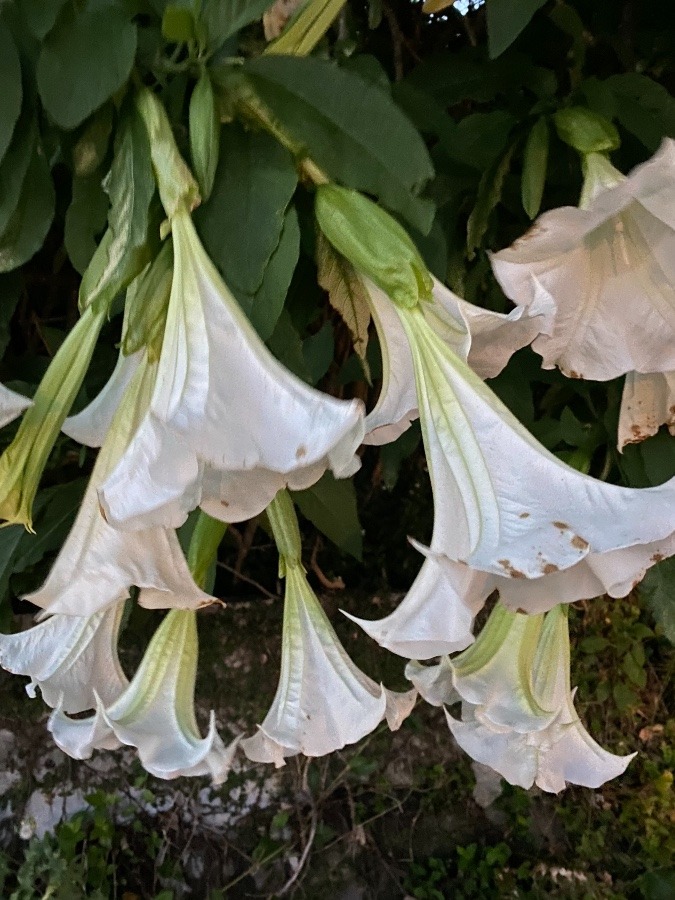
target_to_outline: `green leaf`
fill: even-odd
[[[8,272],[26,262],[40,249],[51,224],[54,215],[55,193],[48,165],[44,156],[35,148],[32,154],[17,206],[0,239],[0,272]]]
[[[20,296],[22,284],[21,279],[18,273],[14,272],[0,275],[0,358],[3,355],[10,338],[9,326]]]
[[[545,185],[548,159],[549,139],[549,130],[546,117],[542,116],[534,124],[528,136],[525,147],[523,161],[523,169],[521,183],[521,198],[523,207],[530,219],[535,219],[540,209]]]
[[[202,199],[205,203],[212,190],[219,155],[220,125],[214,92],[208,72],[204,69],[191,95],[189,111],[189,130],[191,155],[193,170],[198,182]]]
[[[382,477],[385,488],[390,491],[394,489],[398,480],[402,463],[416,451],[421,439],[421,430],[418,422],[415,422],[393,442],[383,445],[380,450],[380,460],[382,472]]]
[[[208,43],[212,50],[217,49],[231,36],[248,24],[261,18],[266,9],[272,5],[274,0],[217,0],[204,0],[199,20],[206,28]]]
[[[276,358],[292,372],[307,383],[311,383],[311,375],[308,370],[303,353],[302,341],[287,310],[285,308],[280,314],[273,332],[267,343]]]
[[[100,175],[95,174],[84,177],[74,176],[72,198],[65,217],[64,243],[70,259],[75,269],[83,275],[97,247],[96,237],[100,235],[106,224],[109,203],[108,198],[101,185]]]
[[[114,107],[112,103],[107,103],[92,116],[73,149],[72,153],[74,174],[83,177],[91,175],[102,165],[107,152],[113,124],[113,113]]]
[[[0,160],[2,160],[10,142],[21,109],[22,95],[21,68],[18,54],[11,33],[4,23],[0,21],[0,83],[2,87],[0,94]]]
[[[21,525],[11,525],[0,529],[0,603],[6,596],[9,585],[9,581],[14,569],[14,562],[18,546],[26,529]]]
[[[362,531],[357,509],[355,489],[352,481],[348,479],[337,480],[327,471],[314,486],[306,490],[292,493],[293,499],[304,516],[320,531],[342,550],[350,554],[360,561],[362,557]]]
[[[475,254],[475,250],[480,247],[488,226],[490,216],[501,199],[505,179],[510,167],[516,144],[514,143],[508,149],[484,174],[480,182],[476,202],[467,222],[467,251],[471,259]]]
[[[487,0],[487,20],[489,53],[491,58],[496,58],[508,48],[529,23],[536,12],[545,4],[547,0]]]
[[[245,64],[244,69],[258,95],[271,109],[295,140],[306,146],[312,159],[336,181],[347,186],[375,194],[385,205],[399,213],[425,234],[430,227],[433,217],[433,204],[418,195],[433,174],[433,168],[425,145],[415,128],[382,88],[326,60],[310,57],[303,58],[271,56],[257,58]]]
[[[80,286],[79,297],[81,310],[93,302],[107,304],[134,279],[149,260],[148,236],[150,221],[150,206],[155,188],[148,138],[143,124],[135,113],[131,113],[123,121],[118,131],[112,167],[104,185],[109,192],[111,206],[108,216],[108,229],[96,250],[84,275]]]
[[[350,331],[353,346],[355,351],[366,366],[366,354],[368,343],[368,333],[371,317],[365,286],[345,257],[337,253],[323,235],[320,235],[317,248],[318,282],[327,292],[331,306],[336,310]]]
[[[671,643],[675,646],[675,556],[661,562],[649,569],[639,587],[639,592],[646,602],[655,620]]]
[[[19,7],[22,17],[30,33],[38,40],[42,41],[54,25],[62,8],[67,0],[21,0]]]
[[[298,261],[300,248],[300,229],[296,209],[292,206],[287,210],[279,242],[272,254],[265,269],[261,286],[253,297],[242,297],[240,301],[249,319],[263,341],[267,341],[273,333],[283,309],[292,278]]]
[[[210,199],[195,212],[195,222],[207,251],[220,270],[226,282],[234,291],[253,296],[261,286],[265,269],[280,240],[285,212],[297,185],[297,174],[289,154],[268,133],[247,131],[238,125],[229,125],[222,130],[220,158]]]
[[[325,322],[317,332],[304,340],[303,345],[303,356],[310,375],[311,384],[317,384],[328,370],[332,361],[334,352],[334,345],[333,328],[329,322]]]
[[[633,134],[652,152],[656,150],[664,137],[675,137],[675,99],[665,87],[646,76],[632,72],[610,77],[603,82],[604,86],[610,89],[616,101],[616,116],[625,129]]]
[[[129,12],[122,4],[108,5],[88,6],[77,13],[75,6],[68,6],[43,44],[36,71],[39,92],[46,110],[58,125],[66,129],[73,129],[124,85],[131,71],[136,51],[137,33]]]
[[[36,128],[31,116],[26,112],[21,117],[15,129],[11,143],[0,165],[0,235],[4,233],[12,216],[17,208],[29,164],[32,158],[36,140]]]

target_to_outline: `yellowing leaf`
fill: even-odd
[[[347,326],[351,334],[354,349],[361,360],[366,377],[370,378],[366,358],[368,339],[368,331],[371,315],[367,300],[367,293],[362,281],[350,263],[333,249],[325,237],[320,234],[317,249],[318,282],[327,291],[331,305],[339,314]]]

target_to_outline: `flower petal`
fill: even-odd
[[[450,705],[462,699],[453,685],[453,668],[449,656],[442,656],[438,664],[429,666],[425,666],[416,660],[410,660],[405,669],[405,675],[413,684],[423,699],[431,705],[436,706]]]
[[[201,492],[205,466],[227,474],[258,469],[286,474],[321,463],[321,471],[329,468],[339,477],[354,469],[354,451],[364,436],[363,407],[361,401],[340,401],[310,387],[286,370],[264,346],[220,277],[200,243],[189,215],[182,211],[171,220],[175,254],[174,278],[156,386],[149,411],[119,464],[101,488],[101,501],[112,524],[137,528],[139,523],[175,526]]]
[[[77,414],[66,418],[61,430],[68,436],[80,443],[90,447],[99,447],[103,444],[105,437],[109,430],[116,412],[129,385],[133,379],[143,357],[143,351],[138,351],[132,355],[124,356],[120,351],[115,368],[107,383],[95,399]]]
[[[124,603],[120,602],[90,617],[53,615],[45,621],[23,632],[11,635],[0,635],[0,664],[10,672],[31,676],[31,682],[27,688],[29,694],[35,697],[35,688],[39,687],[44,701],[50,706],[68,713],[76,713],[96,707],[96,695],[100,696],[104,703],[114,701],[128,683],[121,668],[117,653],[117,640]]]
[[[413,541],[414,546],[427,556],[415,581],[405,597],[394,612],[380,620],[368,621],[342,611],[383,647],[405,658],[425,659],[464,649],[473,642],[472,626],[474,617],[494,588],[491,576],[476,571],[461,563],[455,563]]]
[[[618,429],[618,448],[621,453],[627,444],[638,443],[655,434],[661,425],[667,425],[671,434],[675,435],[675,371],[644,374],[629,372],[626,377],[622,396]]]
[[[599,193],[590,202],[587,209],[561,208],[544,214],[521,240],[491,257],[494,272],[505,293],[518,305],[529,306],[541,291],[553,301],[555,312],[544,331],[533,343],[533,349],[542,355],[544,369],[556,366],[571,376],[605,381],[632,370],[644,373],[675,370],[675,322],[672,312],[675,301],[675,218],[672,212],[675,200],[675,142],[667,138],[650,161],[634,169],[625,181]]]
[[[0,385],[0,428],[17,418],[26,409],[33,403],[30,399],[13,391],[1,384]]]
[[[357,668],[344,650],[317,599],[308,584],[302,567],[296,564],[287,566],[281,672],[278,688],[272,706],[255,736],[242,741],[242,747],[249,758],[255,761],[281,763],[284,757],[302,753],[308,756],[321,756],[359,740],[374,729],[385,716],[388,704],[385,690]]]
[[[73,758],[81,760],[90,758],[94,750],[117,750],[121,745],[104,717],[102,704],[98,700],[94,716],[84,719],[73,719],[65,715],[61,706],[57,706],[50,715],[48,722],[48,729],[51,733],[56,744],[62,751]]]
[[[590,552],[603,552],[667,539],[674,532],[675,479],[656,488],[632,489],[606,484],[579,473],[545,450],[523,427],[481,380],[446,346],[418,313],[398,310],[411,342],[414,357],[423,436],[435,501],[435,526],[431,549],[477,568],[515,578],[534,578],[574,566]]]

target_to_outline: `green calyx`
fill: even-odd
[[[315,200],[315,214],[321,230],[333,246],[361,273],[369,278],[398,305],[407,309],[413,308],[422,300],[431,300],[433,280],[420,254],[404,228],[378,205],[357,191],[331,184],[318,185]]]
[[[151,157],[161,201],[167,216],[171,219],[181,207],[193,210],[201,201],[198,184],[179,152],[166,111],[157,96],[147,88],[143,88],[137,93],[136,102],[138,111],[145,125],[150,144]]]
[[[604,191],[612,188],[625,181],[625,176],[613,166],[605,153],[593,152],[584,155],[582,161],[582,167],[584,175],[584,180],[579,205],[583,209],[588,208],[596,197]]]
[[[146,346],[150,361],[158,360],[161,350],[164,328],[173,278],[173,249],[170,241],[164,244],[159,253],[152,262],[135,280],[128,288],[125,309],[125,318],[122,336],[122,350],[125,356],[131,355]]]
[[[217,556],[217,551],[228,527],[227,523],[217,520],[200,510],[194,530],[191,537],[188,552],[188,564],[195,582],[200,588],[205,589]]]

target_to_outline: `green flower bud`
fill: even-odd
[[[315,212],[320,228],[333,246],[354,265],[356,269],[375,283],[396,303],[405,308],[413,308],[421,300],[430,300],[433,284],[431,276],[417,249],[404,228],[379,206],[357,191],[330,184],[323,184],[316,189]]]
[[[150,144],[152,162],[162,204],[168,217],[172,218],[181,206],[191,210],[201,203],[199,188],[195,179],[179,152],[167,114],[161,102],[154,93],[144,87],[136,96],[137,108],[146,128]]]
[[[212,190],[219,154],[220,124],[215,96],[210,78],[204,69],[191,95],[189,111],[189,124],[190,146],[192,162],[203,200],[207,200]]]
[[[620,145],[620,138],[617,130],[611,121],[585,107],[571,107],[556,111],[554,120],[559,137],[566,143],[583,154],[599,152],[607,152],[617,149]]]

